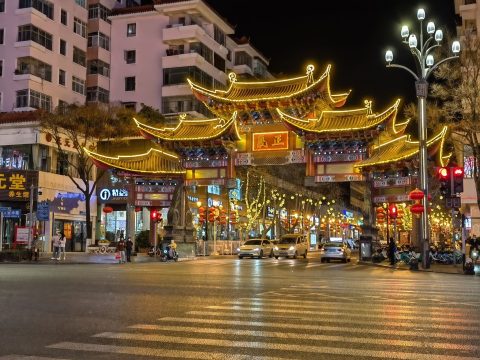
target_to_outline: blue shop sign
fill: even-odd
[[[49,202],[47,201],[42,201],[37,204],[37,220],[42,221],[47,221],[49,220],[50,206]]]
[[[3,211],[2,210],[3,217],[6,218],[20,218],[21,216],[21,209],[9,209],[11,210]]]

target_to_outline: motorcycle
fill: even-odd
[[[176,262],[178,261],[178,254],[175,249],[170,249],[172,248],[168,247],[163,251],[161,258],[161,261],[166,262],[170,260],[172,260]]]
[[[152,246],[148,252],[148,254],[150,257],[154,257],[155,256],[160,257],[162,254],[162,249],[160,247]]]

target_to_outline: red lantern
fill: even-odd
[[[384,213],[385,211],[383,207],[377,207],[376,212],[379,213]]]
[[[139,212],[142,211],[142,207],[135,207],[135,212]]]
[[[423,205],[418,203],[416,204],[411,205],[410,210],[413,213],[418,215],[419,214],[423,213],[424,209]]]
[[[103,209],[103,212],[107,214],[113,212],[113,208],[109,206],[105,206]]]
[[[409,199],[414,200],[422,200],[424,198],[424,194],[421,190],[417,188],[417,189],[412,190],[409,194]]]
[[[382,224],[386,221],[382,218],[383,219],[377,219],[377,223]]]
[[[383,213],[378,213],[377,215],[377,219],[384,219],[385,218],[385,214]]]

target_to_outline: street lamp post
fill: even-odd
[[[419,144],[419,157],[420,187],[424,194],[423,201],[423,211],[421,219],[422,247],[422,265],[425,269],[429,267],[428,257],[429,253],[428,205],[427,151],[426,101],[428,93],[428,78],[438,66],[447,61],[457,58],[460,51],[460,45],[459,41],[452,42],[452,51],[454,55],[443,59],[435,63],[432,51],[441,46],[440,44],[443,39],[443,32],[439,29],[435,30],[435,26],[433,22],[428,22],[427,27],[428,38],[424,42],[423,26],[423,22],[425,18],[425,13],[424,9],[418,9],[417,14],[417,18],[420,22],[420,45],[415,34],[410,34],[407,26],[402,26],[401,30],[401,34],[404,44],[408,45],[416,62],[416,72],[405,66],[397,64],[392,64],[393,58],[393,54],[392,50],[387,50],[385,56],[387,67],[391,67],[400,68],[410,73],[415,79],[416,94],[418,101],[418,122]]]

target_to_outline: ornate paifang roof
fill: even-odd
[[[126,171],[131,173],[174,176],[182,176],[187,172],[182,166],[179,157],[175,154],[166,151],[161,149],[152,148],[148,152],[141,154],[124,155],[112,156],[108,156],[92,152],[84,148],[86,152],[92,159],[96,165],[102,168],[114,168]]]
[[[404,135],[374,147],[371,156],[367,159],[355,164],[354,167],[361,168],[366,167],[370,167],[384,164],[391,163],[409,158],[418,154],[419,150],[419,141],[410,141],[410,135]],[[444,138],[447,132],[447,127],[444,127],[440,132],[427,141],[427,147],[432,153],[438,151],[438,147],[443,147]],[[443,162],[446,158],[442,155],[440,155],[440,161]]]
[[[222,138],[227,139],[232,141],[236,141],[241,139],[238,131],[236,119],[236,113],[235,111],[229,121],[222,118],[206,119],[198,119],[186,120],[183,116],[176,128],[158,128],[143,124],[135,119],[133,119],[143,135],[149,138],[155,138],[170,142],[173,141],[201,141]]]
[[[274,101],[291,98],[302,94],[312,89],[317,88],[327,92],[327,96],[334,107],[343,106],[349,93],[332,95],[330,92],[330,73],[331,65],[327,66],[326,70],[318,79],[314,80],[313,75],[314,65],[309,65],[305,76],[281,80],[271,81],[241,82],[236,80],[236,74],[229,73],[230,85],[227,90],[211,90],[194,83],[188,79],[190,85],[193,92],[201,101],[205,102],[209,99],[213,99],[220,102],[233,103],[250,103]]]
[[[382,123],[387,122],[392,129],[396,129],[394,124],[400,100],[397,100],[392,106],[385,111],[379,114],[372,114],[371,101],[366,101],[366,107],[361,109],[338,111],[340,110],[330,111],[323,111],[319,118],[309,119],[302,119],[291,116],[283,112],[279,109],[276,109],[281,119],[286,122],[289,127],[311,133],[346,132],[369,129]]]

